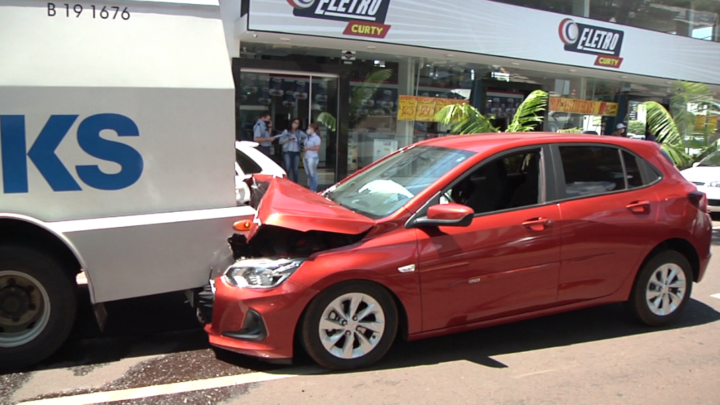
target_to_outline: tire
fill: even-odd
[[[382,358],[388,351],[396,336],[398,324],[398,315],[395,301],[384,288],[369,282],[355,281],[336,285],[318,294],[309,305],[302,322],[302,343],[309,356],[319,365],[332,370],[347,370],[369,366]],[[358,302],[354,311],[349,310],[353,302]],[[361,316],[353,320],[355,313]],[[320,328],[329,326],[336,329]],[[337,310],[344,313],[337,315]],[[344,326],[341,321],[347,322]]]
[[[628,302],[630,311],[638,320],[650,326],[662,326],[676,321],[688,305],[692,289],[693,278],[689,262],[683,255],[676,251],[670,250],[659,253],[650,259],[643,267],[638,274],[632,293]]]
[[[62,262],[42,251],[21,245],[0,245],[0,329],[0,369],[17,369],[36,364],[53,354],[66,340],[72,329],[76,314],[76,286]]]

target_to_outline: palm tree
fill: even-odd
[[[693,161],[697,161],[718,150],[717,140],[710,142],[711,133],[707,125],[709,117],[720,114],[720,106],[713,98],[712,94],[706,84],[678,81],[673,84],[671,90],[673,94],[670,98],[670,112],[657,102],[647,102],[643,103],[646,113],[646,123],[649,130],[656,135],[663,148],[671,157],[678,167],[684,168],[691,165]],[[700,130],[696,130],[696,119],[700,111],[704,112],[706,125]],[[700,151],[691,155],[690,151],[692,146]],[[696,139],[698,138],[702,139],[699,145]]]
[[[465,134],[498,132],[498,128],[493,126],[490,119],[486,117],[474,107],[468,104],[452,104],[443,108],[436,114],[435,119],[439,122],[449,126],[450,133],[463,135]],[[506,132],[529,132],[534,130],[538,124],[542,123],[544,118],[543,113],[548,106],[549,93],[542,90],[535,90],[519,105],[511,123],[506,130]]]

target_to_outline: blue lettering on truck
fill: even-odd
[[[54,191],[78,191],[82,189],[56,154],[56,150],[78,117],[78,115],[54,115],[50,117],[33,144],[28,151],[26,143],[25,115],[0,115],[0,144],[2,163],[4,193],[27,193],[29,189],[27,160],[29,158]],[[81,122],[77,131],[77,139],[80,146],[85,153],[96,158],[116,163],[121,166],[121,170],[114,174],[103,173],[97,165],[76,165],[77,176],[88,186],[103,190],[119,190],[129,187],[141,177],[144,165],[142,157],[138,151],[125,144],[108,140],[100,137],[100,133],[105,130],[114,131],[119,137],[132,136],[139,136],[139,129],[131,119],[123,115],[107,113],[90,116]]]

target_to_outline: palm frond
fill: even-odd
[[[715,153],[720,149],[718,145],[718,141],[715,141],[706,147],[698,154],[694,156],[693,155],[693,160],[696,161],[700,161],[706,157]]]
[[[492,125],[491,121],[472,105],[466,104],[451,104],[444,107],[436,113],[435,120],[448,126],[450,133],[464,135],[464,134],[485,133],[497,132],[499,130]]]
[[[511,123],[505,132],[528,132],[533,131],[535,127],[543,122],[544,117],[543,113],[548,105],[549,93],[542,90],[535,90],[527,96],[523,102],[519,105]]]
[[[675,164],[677,166],[681,169],[689,167],[692,164],[693,160],[686,152],[684,147],[675,145],[667,144],[662,144],[661,146],[663,150],[665,150],[671,158]]]
[[[660,143],[667,144],[676,144],[683,145],[683,141],[673,116],[660,104],[654,101],[642,103],[646,110],[646,122],[648,129],[654,133]]]
[[[319,114],[317,118],[317,122],[318,122],[326,127],[332,131],[336,130],[337,121],[333,115],[327,112],[323,112]]]
[[[362,85],[354,88],[351,96],[350,107],[350,113],[352,114],[362,107],[366,101],[373,97],[379,86],[388,80],[389,80],[392,75],[392,69],[381,69],[373,72],[368,75]]]
[[[663,149],[668,153],[677,166],[682,167],[690,166],[692,159],[688,154],[681,134],[672,115],[661,104],[651,101],[642,103],[646,110],[646,115],[647,125],[650,131],[656,135],[658,142],[662,144]]]

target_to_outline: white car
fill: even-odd
[[[720,212],[720,153],[715,153],[694,164],[693,167],[681,171],[682,175],[689,181],[696,185],[699,191],[703,192],[707,195],[708,203],[708,208],[710,212]]]
[[[235,145],[236,151],[235,174],[236,201],[239,206],[250,203],[250,187],[247,180],[251,178],[253,174],[262,174],[271,175],[277,177],[286,177],[286,172],[270,158],[257,149],[258,143],[250,141],[236,141]]]

